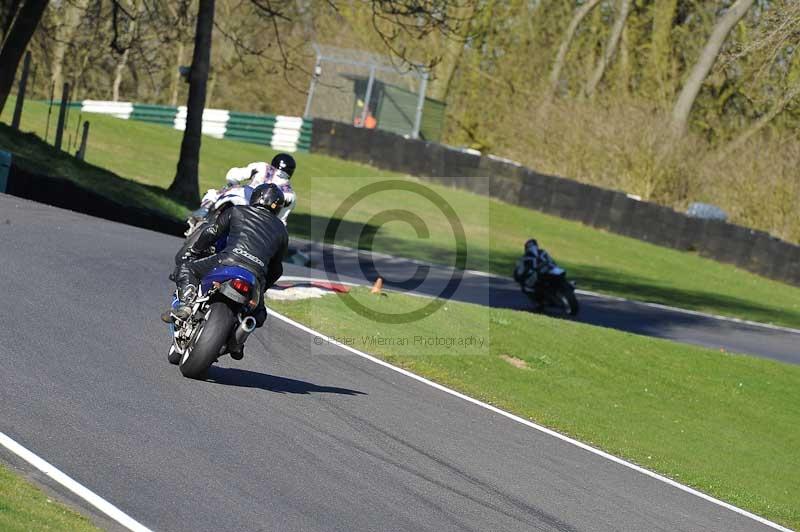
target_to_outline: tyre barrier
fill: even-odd
[[[275,150],[291,152],[310,150],[312,126],[311,120],[290,116],[244,113],[220,109],[205,109],[203,113],[202,133],[217,138],[224,138],[270,146]],[[187,106],[171,106],[90,100],[71,103],[83,113],[95,113],[113,116],[117,118],[141,121],[165,125],[181,131],[186,130]]]

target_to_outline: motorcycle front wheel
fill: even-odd
[[[573,317],[577,315],[579,311],[579,304],[574,292],[574,289],[565,287],[560,287],[556,294],[556,299],[560,304],[565,314]]]
[[[198,325],[199,329],[195,337],[193,345],[188,348],[188,354],[183,357],[179,366],[182,374],[186,377],[196,379],[204,378],[208,370],[224,350],[234,322],[233,312],[227,304],[220,302],[211,304],[204,321]]]

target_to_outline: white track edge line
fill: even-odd
[[[5,434],[0,431],[0,444],[7,449],[53,480],[78,496],[95,508],[124,527],[134,532],[152,532],[151,530],[135,520],[118,508],[98,495],[76,481],[55,467],[21,445]]]
[[[800,334],[800,329],[796,329],[788,327],[738,318],[707,313],[705,312],[679,308],[658,303],[634,300],[604,294],[585,290],[576,290],[577,293],[605,299],[622,301],[659,309],[677,312],[712,319],[746,325],[758,328],[763,328],[796,334]]]
[[[783,532],[793,532],[792,530],[711,496],[644,468],[552,430],[494,406],[471,397],[377,358],[373,356],[341,343],[278,312],[270,309],[270,315],[309,334],[325,339],[325,342],[336,346],[377,364],[397,372],[439,390],[503,416],[514,421],[561,440],[662,482],[768,526]]]

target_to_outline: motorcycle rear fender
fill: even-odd
[[[202,289],[204,293],[210,291],[214,283],[223,283],[232,279],[240,279],[255,287],[257,283],[256,275],[252,272],[240,266],[224,264],[216,267],[203,278],[201,283]]]

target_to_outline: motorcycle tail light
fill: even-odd
[[[251,287],[249,283],[240,279],[233,279],[230,284],[236,291],[244,295],[248,295],[250,293]]]

